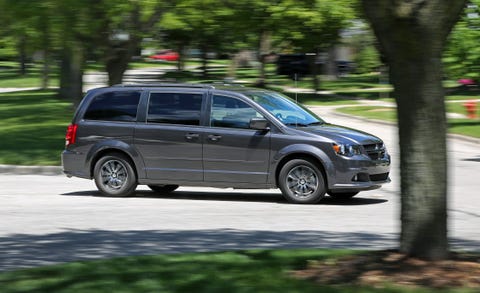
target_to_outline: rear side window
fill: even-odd
[[[201,107],[202,105],[203,95],[194,93],[151,93],[149,103],[148,109],[147,122],[152,123],[178,124],[185,125],[200,125]]]
[[[136,121],[137,111],[141,93],[136,91],[121,91],[119,92],[110,92],[101,94],[95,97],[90,104],[84,116],[84,119],[91,120],[116,121]]]

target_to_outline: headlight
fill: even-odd
[[[337,144],[336,144],[334,143],[332,146],[334,151],[339,155],[350,157],[355,155],[359,155],[361,154],[361,150],[360,145]]]

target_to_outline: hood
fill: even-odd
[[[325,124],[306,127],[300,127],[296,129],[299,130],[324,137],[339,142],[348,143],[363,144],[371,144],[381,142],[383,141],[379,138],[366,132],[338,125],[331,124],[325,123]]]

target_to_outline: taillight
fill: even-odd
[[[76,139],[76,134],[78,126],[77,124],[72,124],[67,127],[67,129],[65,138],[66,142],[66,146],[71,145],[69,144],[74,144]]]

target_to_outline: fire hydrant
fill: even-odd
[[[465,108],[466,109],[468,118],[473,119],[477,118],[476,117],[477,108],[476,101],[469,101],[463,104],[463,105]]]

